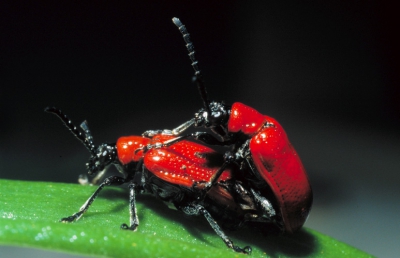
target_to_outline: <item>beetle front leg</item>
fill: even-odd
[[[120,185],[126,182],[126,179],[122,177],[115,176],[111,176],[107,178],[100,185],[97,189],[88,199],[81,207],[79,211],[68,217],[64,218],[61,219],[60,222],[73,222],[77,220],[88,210],[90,206],[96,198],[101,190],[106,186],[115,185]]]
[[[210,145],[214,145],[223,146],[230,145],[233,143],[230,141],[222,141],[218,140],[215,136],[207,132],[197,132],[189,134],[186,135],[178,136],[169,140],[167,140],[161,143],[150,144],[136,150],[137,152],[143,150],[143,151],[147,151],[153,148],[157,148],[168,147],[176,143],[186,139],[191,138],[202,142]]]
[[[234,163],[235,159],[231,152],[229,151],[225,153],[224,158],[224,162],[220,167],[211,177],[208,182],[204,184],[204,185],[200,190],[200,195],[199,200],[204,200],[205,197],[208,192],[211,188],[213,186],[216,184],[217,184],[218,180],[229,164],[230,165],[233,161]]]
[[[192,119],[188,121],[177,127],[172,130],[167,129],[161,130],[148,130],[143,133],[142,136],[150,138],[160,134],[163,135],[170,135],[177,136],[184,132],[185,131],[196,122],[194,121],[196,120]]]
[[[252,248],[249,246],[242,248],[238,246],[234,245],[233,241],[227,237],[221,228],[211,215],[203,206],[197,204],[193,204],[182,208],[182,211],[189,215],[198,215],[200,214],[204,216],[210,225],[216,233],[224,242],[227,246],[229,248],[233,249],[234,251],[246,254],[250,254],[252,252]]]
[[[130,199],[129,197],[130,209],[130,226],[129,226],[126,224],[125,223],[121,225],[121,229],[128,230],[136,231],[138,226],[139,226],[139,220],[137,215],[136,202],[136,184],[132,182],[132,183],[129,184],[129,191]]]

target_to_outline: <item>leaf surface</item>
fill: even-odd
[[[228,249],[223,242],[212,230],[205,219],[201,217],[186,216],[181,212],[169,209],[160,201],[149,195],[139,195],[136,199],[140,225],[136,232],[121,230],[119,225],[129,222],[128,189],[112,187],[105,188],[81,219],[73,223],[59,223],[60,218],[69,216],[78,211],[80,207],[95,190],[97,186],[83,186],[79,185],[48,182],[34,182],[10,180],[0,180],[0,244],[7,245],[32,247],[55,251],[59,251],[84,255],[108,257],[246,257]],[[373,257],[368,254],[353,247],[310,229],[306,228],[291,236],[266,236],[253,232],[249,229],[245,228],[236,231],[224,231],[240,248],[249,245],[254,249],[250,257]]]

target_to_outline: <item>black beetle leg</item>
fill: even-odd
[[[162,130],[148,130],[143,133],[142,136],[150,138],[154,137],[156,135],[160,135],[158,134],[165,135],[170,135],[177,136],[181,134],[181,133],[185,131],[196,122],[194,118],[190,120],[173,129],[173,130],[166,129]]]
[[[218,170],[211,176],[210,180],[206,183],[204,188],[201,190],[201,194],[199,200],[204,200],[205,196],[207,193],[211,188],[213,186],[217,183],[219,178],[225,170],[227,166],[231,164],[234,160],[234,156],[229,151],[225,153],[224,158],[225,161],[224,162]]]
[[[232,249],[237,252],[246,254],[250,254],[252,252],[252,248],[249,246],[242,248],[238,246],[234,245],[233,241],[228,238],[223,231],[216,221],[215,221],[211,215],[203,206],[196,204],[192,204],[192,205],[185,207],[182,209],[186,214],[191,215],[198,215],[200,214],[204,216],[207,220],[210,225],[216,233],[224,242],[227,246],[227,247]]]
[[[95,192],[89,197],[87,201],[83,204],[78,212],[68,217],[64,218],[61,219],[60,222],[72,222],[78,220],[88,209],[92,203],[96,198],[101,190],[106,186],[115,185],[120,185],[126,182],[126,179],[122,177],[115,176],[111,176],[107,178],[99,185],[99,186]]]
[[[130,225],[125,224],[125,223],[121,225],[121,229],[136,231],[136,230],[139,225],[139,219],[137,214],[136,201],[136,193],[143,193],[144,191],[144,187],[146,184],[145,178],[144,176],[145,172],[145,168],[143,163],[143,159],[141,159],[138,163],[136,168],[136,172],[128,187],[129,189],[129,193],[130,221]]]
[[[130,226],[129,226],[126,224],[125,223],[121,225],[121,229],[136,231],[136,230],[139,225],[139,220],[137,215],[136,202],[136,197],[135,199],[136,193],[136,187],[135,183],[131,182],[129,185],[129,191],[130,199],[129,197],[130,209]]]
[[[269,218],[270,218],[276,215],[276,212],[272,205],[270,201],[256,192],[251,188],[250,189],[250,190],[253,195],[254,199],[258,204],[261,208],[262,212]]]

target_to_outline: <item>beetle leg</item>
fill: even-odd
[[[269,218],[270,218],[276,215],[275,209],[273,207],[271,203],[267,199],[256,192],[251,188],[250,189],[250,190],[254,197],[254,199],[260,206],[264,214]]]
[[[176,136],[181,134],[182,132],[186,131],[189,127],[193,125],[195,121],[194,117],[193,119],[190,120],[175,128],[171,131],[173,135],[177,135]]]
[[[160,147],[168,147],[174,144],[175,143],[179,142],[191,136],[191,134],[189,134],[187,135],[179,136],[177,137],[163,142]],[[157,149],[156,143],[155,145],[154,143],[154,145]]]
[[[175,143],[179,142],[191,136],[190,133],[189,135],[179,136],[175,138],[162,142],[157,142],[153,144],[148,144],[142,147],[135,150],[135,154],[136,154],[141,151],[142,151],[145,153],[148,151],[152,149],[158,149],[164,147],[168,147],[174,144]]]
[[[126,182],[126,179],[122,177],[115,176],[111,176],[107,178],[101,183],[97,189],[88,199],[81,207],[79,211],[68,217],[64,218],[61,219],[60,222],[72,222],[78,220],[88,209],[92,203],[96,198],[101,190],[106,186],[115,185],[120,185]]]
[[[231,152],[229,151],[225,153],[224,158],[225,161],[224,162],[221,166],[211,177],[209,181],[205,184],[203,189],[201,189],[201,192],[199,200],[204,200],[205,197],[207,193],[211,188],[213,186],[216,184],[217,184],[219,178],[225,170],[228,165],[232,163],[235,159]]]
[[[143,193],[144,191],[144,185],[146,184],[145,180],[144,173],[145,168],[143,163],[143,159],[141,159],[137,165],[135,174],[132,181],[131,182],[128,187],[129,189],[129,193],[130,199],[129,197],[130,213],[130,226],[126,225],[125,223],[121,225],[121,229],[136,231],[136,230],[139,225],[139,219],[137,214],[136,201],[136,193]]]
[[[129,185],[129,193],[130,199],[129,197],[130,209],[130,226],[129,226],[126,224],[125,223],[121,225],[121,229],[136,231],[136,230],[139,225],[139,220],[137,215],[136,202],[136,197],[135,199],[136,193],[136,186],[138,186],[134,183],[132,181]]]
[[[246,254],[250,254],[252,250],[253,249],[249,246],[242,248],[238,246],[234,245],[233,241],[227,237],[221,228],[211,215],[203,206],[197,204],[193,204],[189,206],[187,206],[182,208],[182,211],[189,215],[198,215],[200,214],[204,216],[210,225],[216,233],[224,242],[227,246],[229,248],[233,249],[234,251]]]
[[[188,138],[192,138],[201,142],[211,145],[215,145],[222,146],[230,145],[233,143],[230,141],[222,141],[218,140],[215,136],[209,133],[205,132],[197,132],[189,134],[180,136],[167,140],[162,143],[149,144],[138,149],[134,151],[136,152],[143,151],[145,152],[151,149],[156,148],[168,147],[176,143]],[[146,131],[145,133],[149,132],[150,131]]]
[[[185,131],[196,122],[194,118],[186,122],[171,130],[167,129],[161,130],[148,130],[143,133],[142,136],[150,138],[160,134],[163,135],[170,135],[177,136],[184,132]]]

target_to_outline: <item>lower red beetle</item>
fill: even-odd
[[[177,209],[189,215],[203,215],[214,230],[227,246],[235,251],[247,254],[251,252],[251,247],[247,246],[243,248],[236,246],[224,233],[220,227],[219,222],[222,226],[237,227],[250,223],[275,224],[275,211],[271,203],[252,188],[247,188],[248,183],[232,179],[233,170],[239,169],[232,164],[229,168],[225,166],[222,173],[220,168],[224,160],[223,156],[206,146],[196,143],[184,140],[173,143],[176,134],[185,129],[186,125],[179,127],[172,131],[148,131],[142,136],[134,136],[122,137],[114,144],[101,144],[96,147],[86,121],[81,124],[82,131],[72,124],[71,120],[58,109],[47,107],[45,111],[55,114],[73,134],[92,153],[87,166],[89,175],[102,174],[109,165],[115,165],[124,176],[111,176],[105,179],[78,211],[72,215],[61,219],[62,222],[72,222],[78,220],[88,209],[103,187],[113,185],[129,184],[130,210],[130,225],[122,224],[122,229],[136,230],[139,224],[139,220],[136,211],[135,194],[145,192],[150,193]],[[218,171],[218,178],[214,177]],[[169,145],[163,148],[162,145]]]
[[[262,114],[254,109],[239,102],[229,106],[221,102],[215,102],[208,99],[201,72],[198,66],[198,62],[195,58],[195,51],[186,28],[178,18],[173,18],[174,24],[178,27],[184,38],[195,73],[194,79],[196,82],[205,107],[196,112],[194,118],[184,123],[185,129],[191,126],[209,128],[215,134],[200,132],[179,136],[184,130],[176,134],[177,138],[169,143],[176,142],[189,137],[196,139],[204,143],[212,145],[231,146],[231,150],[225,155],[225,162],[217,173],[212,184],[217,182],[217,178],[224,170],[227,165],[233,162],[239,164],[242,169],[234,177],[243,179],[252,189],[256,189],[260,194],[271,202],[277,212],[277,221],[283,232],[291,233],[301,228],[306,220],[311,209],[313,196],[306,172],[297,153],[291,144],[282,126],[273,118]]]

